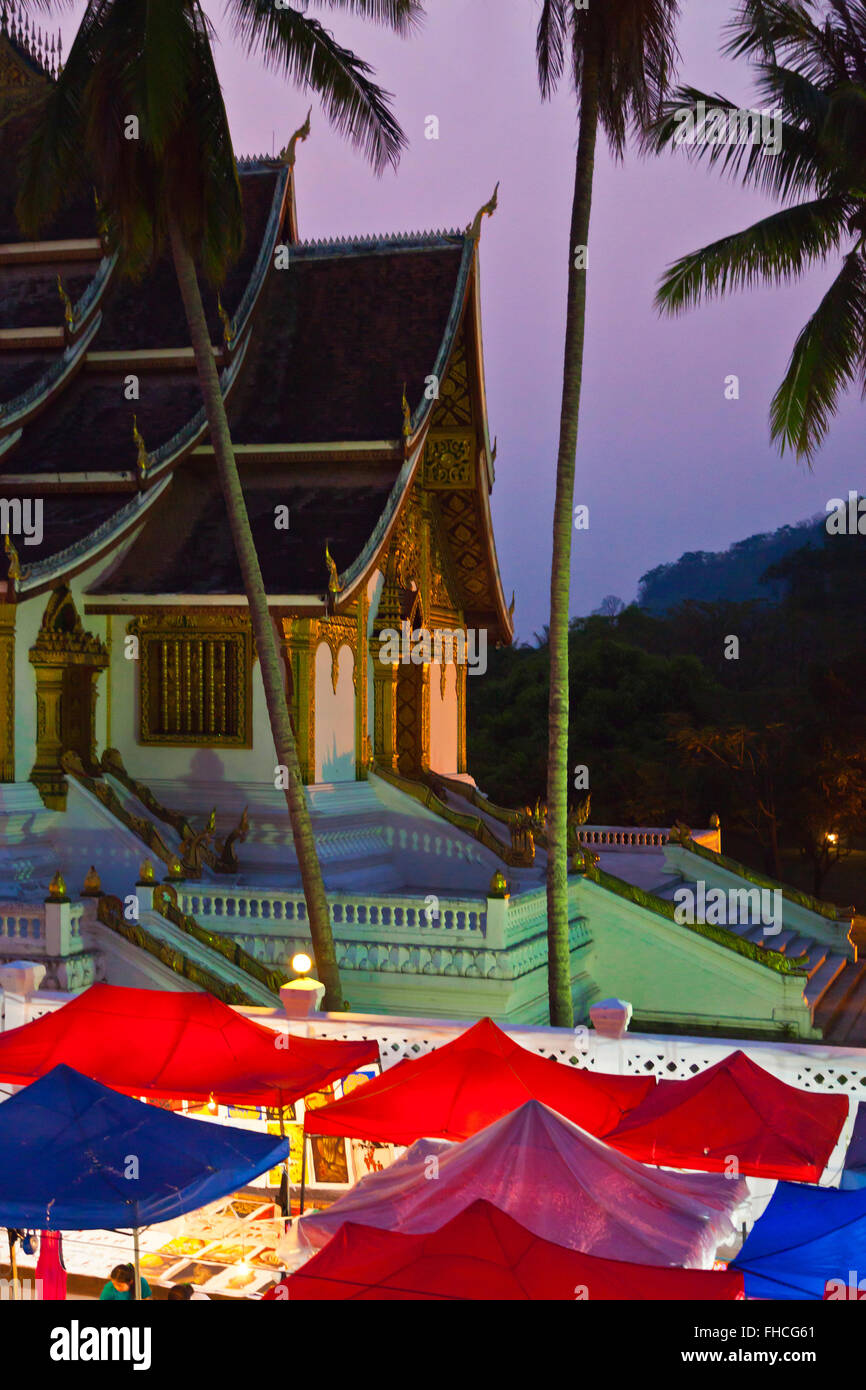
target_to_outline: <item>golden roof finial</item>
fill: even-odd
[[[59,868],[51,880],[48,890],[48,901],[63,901],[67,899],[67,889],[64,877]]]
[[[336,565],[330,553],[328,544],[326,541],[325,551],[326,565],[327,563],[329,573],[328,588],[330,593],[335,595],[340,592],[340,587],[337,569]]]
[[[104,251],[107,246],[109,233],[107,220],[105,212],[95,187],[93,191],[98,235]]]
[[[16,584],[29,573],[29,567],[26,572],[22,570],[19,555],[10,535],[7,532],[4,536],[4,546],[7,557],[7,572],[9,580]]]
[[[101,878],[92,864],[85,877],[82,893],[83,896],[96,896],[101,895]]]
[[[506,899],[510,897],[510,894],[507,881],[501,871],[496,871],[492,878],[488,890],[488,897],[496,899]]]
[[[64,306],[64,317],[67,330],[71,333],[74,329],[75,325],[75,317],[72,302],[68,294],[63,285],[60,273],[57,276],[57,284],[58,292]]]
[[[498,445],[498,436],[495,436],[492,451],[491,457],[491,461],[494,465],[497,457]]]
[[[498,197],[499,181],[497,181],[493,194],[490,200],[480,208],[473,222],[467,229],[467,236],[471,239],[476,241],[480,238],[482,222],[484,215],[492,216],[498,206]]]
[[[402,431],[404,439],[410,439],[412,432],[412,415],[406,393],[406,383],[404,382],[403,387],[402,402],[403,422]]]
[[[216,822],[216,807],[213,807],[205,827],[205,829],[208,833],[212,833],[214,830]]]
[[[515,590],[512,593],[512,598],[509,606],[508,613],[509,619],[512,620],[513,618],[515,607]]]
[[[218,293],[217,309],[223,328],[223,341],[226,349],[230,349],[234,339],[234,334],[231,319],[221,302],[221,299]]]
[[[146,448],[144,440],[137,426],[137,417],[134,413],[133,418],[133,438],[137,448],[136,466],[137,466],[139,482],[143,483],[147,474],[150,462],[150,458]]]
[[[290,169],[294,168],[296,157],[296,147],[298,142],[307,140],[311,130],[311,117],[312,107],[310,107],[305,121],[302,126],[297,129],[291,137],[288,143],[280,153],[279,160]]]

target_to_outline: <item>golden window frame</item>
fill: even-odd
[[[252,676],[253,654],[251,632],[229,624],[184,625],[139,625],[139,743],[146,746],[252,748]],[[166,732],[168,691],[162,678],[163,663],[170,652],[183,683],[184,704],[175,701],[175,722],[182,723],[182,711],[188,723],[192,725],[194,715],[208,708],[210,728],[194,727],[181,728]],[[234,709],[229,710],[224,700],[228,730],[218,728],[219,719],[215,701],[218,673],[213,659],[208,659],[207,650],[214,657],[220,644],[225,654],[232,652],[238,677],[234,690]],[[164,717],[154,720],[153,711],[162,709]],[[162,661],[154,655],[161,646]],[[222,681],[229,680],[223,666]]]

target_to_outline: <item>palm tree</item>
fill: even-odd
[[[579,102],[579,123],[570,236],[566,332],[554,516],[550,603],[550,679],[548,753],[547,886],[549,999],[551,1024],[572,1027],[573,1017],[568,912],[568,744],[569,698],[568,649],[573,499],[584,344],[586,301],[586,267],[597,138],[601,127],[615,158],[623,158],[629,126],[642,130],[655,115],[666,92],[677,55],[674,33],[679,10],[678,0],[595,0],[584,8],[574,0],[544,0],[537,33],[537,64],[542,97],[549,99],[567,70]]]
[[[318,974],[325,987],[324,1008],[344,1008],[327,900],[299,766],[275,635],[237,467],[199,285],[199,271],[218,286],[241,249],[243,226],[240,186],[222,95],[213,59],[210,24],[198,0],[90,0],[61,76],[46,95],[25,159],[17,213],[25,234],[33,235],[55,212],[66,190],[85,178],[93,182],[124,272],[135,275],[166,249],[172,257],[185,310],[212,445],[248,604],[278,764],[287,770],[285,792],[306,903]],[[371,80],[371,69],[307,14],[263,0],[227,0],[235,32],[247,50],[320,96],[331,123],[368,157],[377,171],[396,163],[405,141],[385,93]],[[406,33],[420,20],[419,0],[313,0],[328,8],[353,12]],[[137,138],[128,139],[130,115],[138,118]]]
[[[814,265],[839,257],[840,271],[798,336],[770,411],[771,437],[809,464],[825,438],[841,394],[851,385],[866,386],[866,196],[861,153],[866,141],[866,5],[859,0],[747,0],[729,25],[728,56],[748,56],[755,64],[758,92],[766,110],[778,111],[778,149],[769,140],[726,144],[704,142],[713,108],[729,123],[739,111],[732,101],[683,86],[667,102],[645,143],[654,150],[677,144],[695,159],[701,157],[778,200],[783,207],[751,226],[677,260],[664,273],[656,300],[662,312],[675,315],[707,298],[761,282],[779,284],[795,281]],[[685,132],[688,112],[694,141],[686,144],[676,131]],[[713,114],[713,134],[723,127]]]

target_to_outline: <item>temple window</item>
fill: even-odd
[[[249,681],[252,654],[248,635],[240,632],[194,635],[159,632],[142,634],[141,649],[140,739],[142,743],[172,743],[185,745],[228,744],[251,746]]]

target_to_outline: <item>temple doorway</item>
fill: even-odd
[[[28,654],[36,677],[36,758],[30,776],[47,807],[65,810],[67,786],[60,759],[66,751],[76,754],[87,771],[96,768],[95,718],[97,674],[108,665],[108,654],[102,641],[84,629],[69,588],[64,585],[53,591],[47,605],[36,641]]]

